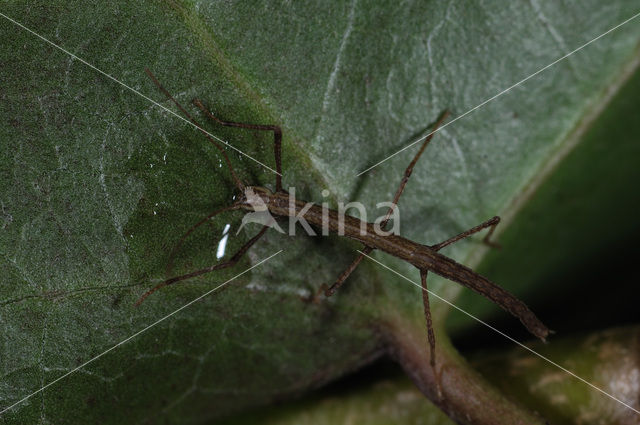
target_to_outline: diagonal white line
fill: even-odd
[[[428,293],[475,320],[484,325],[537,356],[591,387],[635,412],[640,415],[640,411],[584,379],[562,366],[530,348],[511,337],[494,327],[438,295],[430,290],[426,289]],[[378,264],[402,278],[408,281],[422,290],[425,290],[422,285],[414,281],[389,267],[363,252],[358,249],[358,252]]]
[[[19,22],[0,12],[0,16],[1,16],[23,29],[63,52],[94,70],[110,79],[167,112],[171,114],[197,129],[205,133],[220,142],[276,174],[281,175],[280,173],[228,143],[222,139],[206,131],[185,118],[155,101],[149,97],[143,94],[139,91],[129,86],[79,57],[25,26]]]
[[[455,118],[426,135],[411,142],[406,146],[382,160],[357,174],[356,177],[360,176],[414,145],[424,140],[431,135],[445,128],[451,124],[471,113],[504,94],[532,78],[589,45],[608,34],[640,16],[640,12],[589,41],[549,64],[523,79],[507,88]]]
[[[4,413],[39,393],[82,368],[122,345],[151,328],[210,294],[251,270],[255,268],[282,252],[284,250],[280,250],[275,253],[219,285],[167,315],[163,317],[108,349],[52,381],[32,393],[0,411],[0,415],[4,414]]]

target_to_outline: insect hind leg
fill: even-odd
[[[434,377],[436,384],[437,394],[439,399],[443,400],[443,394],[441,384],[441,376],[436,367],[436,345],[429,300],[429,294],[427,284],[427,278],[428,270],[424,269],[425,270],[420,270],[423,302],[425,318],[427,329],[427,338],[429,346],[429,361]]]
[[[496,248],[500,248],[499,244],[492,241],[490,239],[493,234],[496,227],[501,220],[499,216],[495,216],[490,219],[470,229],[455,236],[440,243],[431,246],[431,248],[437,251],[460,240],[468,237],[484,229],[489,228],[489,232],[487,234],[483,239],[483,243],[484,243],[491,247]]]

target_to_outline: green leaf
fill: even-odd
[[[420,290],[367,261],[334,298],[314,305],[301,301],[337,276],[355,258],[357,245],[338,238],[289,237],[270,231],[237,266],[158,291],[138,308],[133,305],[142,293],[164,279],[171,252],[182,234],[208,213],[231,203],[235,187],[217,151],[199,132],[136,94],[5,19],[0,17],[0,112],[4,121],[0,128],[0,323],[2,327],[0,402],[4,409],[117,344],[123,344],[2,414],[5,423],[80,423],[199,422],[302,393],[370,362],[390,346],[413,347],[416,355],[425,350]],[[415,149],[408,149],[359,178],[356,174],[405,146],[447,108],[455,118],[635,14],[634,1],[620,1],[614,6],[591,1],[579,5],[431,2],[397,5],[377,2],[272,4],[268,2],[234,5],[205,2],[39,2],[5,2],[0,11],[148,97],[173,109],[144,73],[145,66],[215,135],[273,168],[271,134],[220,128],[207,121],[190,102],[196,96],[218,115],[232,121],[281,124],[284,130],[284,182],[302,198],[322,203],[321,189],[330,189],[330,202],[358,200],[366,204],[371,219],[383,213],[374,204],[390,200]],[[518,212],[510,207],[524,189],[538,181],[541,168],[571,148],[573,129],[595,116],[637,66],[637,23],[631,22],[439,132],[414,172],[400,204],[402,236],[426,243],[437,243],[496,214]],[[251,227],[234,236],[242,214],[228,212],[198,229],[175,254],[176,274],[215,264],[217,243],[227,222],[233,227],[226,257],[258,230]],[[234,167],[245,181],[273,186],[273,174],[248,158],[229,150]],[[281,249],[280,255],[230,282],[224,291],[208,296],[129,340],[134,334]],[[475,242],[464,242],[447,249],[446,254],[473,266],[484,252]],[[440,331],[437,340],[443,356],[473,383],[475,379]],[[433,277],[429,287],[453,302],[460,292],[460,286]],[[381,254],[377,259],[418,280],[413,268]],[[448,307],[434,300],[434,317],[439,331],[448,315]],[[484,390],[484,380],[477,387],[498,403],[500,393]],[[499,280],[499,284],[512,289],[517,282]]]

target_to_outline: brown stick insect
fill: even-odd
[[[195,229],[216,215],[226,211],[239,209],[253,211],[256,200],[266,207],[269,213],[276,217],[303,217],[308,223],[319,228],[328,225],[329,231],[337,233],[362,243],[364,247],[360,254],[345,270],[330,287],[323,285],[316,297],[322,292],[328,297],[332,295],[340,288],[366,255],[377,249],[410,263],[420,271],[424,309],[428,334],[431,367],[435,370],[435,337],[432,324],[427,287],[427,275],[430,271],[471,289],[490,300],[519,319],[529,332],[544,341],[551,331],[544,325],[524,303],[507,291],[474,271],[439,253],[440,249],[485,229],[489,230],[483,242],[494,245],[489,239],[501,219],[496,216],[466,231],[435,245],[420,244],[394,234],[382,234],[374,228],[374,223],[365,222],[352,216],[340,217],[337,211],[293,199],[283,189],[281,155],[282,132],[280,127],[275,125],[262,125],[225,121],[215,116],[196,98],[193,102],[205,115],[222,126],[273,132],[276,170],[275,192],[261,186],[247,186],[239,179],[223,147],[203,130],[202,126],[176,100],[160,83],[150,71],[145,70],[154,83],[210,141],[221,153],[237,188],[241,193],[239,200],[231,205],[215,211],[191,227],[178,242],[174,252]],[[241,258],[265,233],[269,226],[265,224],[262,229],[239,249],[228,261],[185,274],[169,278],[144,293],[135,305],[138,305],[158,289],[217,270],[234,266]],[[375,224],[384,230],[391,217],[393,210],[400,198],[416,164],[433,136],[433,131],[425,139],[420,148],[406,169],[388,212],[382,221]],[[433,127],[435,131],[444,121],[448,114],[444,112]]]

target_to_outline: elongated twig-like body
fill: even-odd
[[[322,230],[323,235],[328,231],[361,242],[365,247],[330,287],[323,283],[317,293],[306,301],[317,302],[322,292],[326,298],[332,296],[345,282],[366,255],[376,248],[413,265],[420,271],[422,294],[429,348],[429,362],[437,390],[438,404],[443,404],[443,390],[441,381],[442,367],[439,371],[436,356],[436,341],[427,288],[427,276],[430,271],[471,289],[490,300],[519,319],[532,334],[544,341],[551,331],[544,325],[524,303],[507,291],[465,266],[439,253],[440,249],[488,228],[484,242],[491,246],[498,246],[489,240],[501,218],[496,216],[440,243],[431,246],[417,243],[385,230],[416,164],[438,128],[446,119],[449,113],[445,110],[436,121],[431,132],[425,136],[419,149],[405,170],[388,211],[382,220],[370,223],[335,210],[298,200],[282,188],[282,129],[276,125],[253,124],[223,120],[208,110],[200,100],[194,99],[193,103],[207,116],[221,126],[261,131],[272,132],[274,139],[274,156],[276,168],[275,190],[245,184],[235,172],[230,160],[223,147],[201,127],[195,119],[159,82],[148,68],[147,73],[156,85],[198,128],[218,150],[226,162],[235,186],[240,192],[239,198],[231,205],[213,212],[187,230],[170,256],[168,268],[170,273],[174,253],[188,236],[200,226],[221,212],[241,209],[250,211],[254,219],[263,224],[262,229],[226,261],[181,275],[168,278],[143,294],[136,304],[138,305],[158,289],[217,270],[233,266],[266,232],[270,226],[280,231],[273,217],[289,217],[289,231],[298,220],[310,233],[309,224]],[[418,379],[419,387],[424,388],[422,380]]]
[[[234,171],[230,160],[224,150],[172,96],[147,68],[147,73],[160,90],[201,130],[220,152],[227,164],[236,186],[242,193],[239,200],[231,206],[210,214],[207,219],[225,210],[238,209],[254,210],[255,199],[247,198],[258,196],[272,215],[302,219],[314,226],[354,239],[364,244],[364,250],[347,269],[342,273],[331,287],[324,287],[324,294],[329,297],[342,285],[364,257],[374,249],[381,250],[410,263],[420,270],[422,280],[424,304],[431,352],[430,361],[435,374],[435,339],[431,322],[426,284],[427,271],[431,271],[471,289],[484,296],[518,318],[533,335],[545,341],[550,331],[525,304],[510,293],[484,277],[438,252],[442,248],[484,229],[489,229],[485,242],[491,244],[488,239],[501,219],[497,216],[454,237],[433,246],[423,245],[394,234],[381,231],[386,225],[392,213],[392,207],[378,226],[347,215],[298,200],[283,190],[281,176],[281,159],[282,131],[279,126],[242,123],[222,120],[214,115],[197,99],[193,101],[208,117],[223,126],[274,132],[274,154],[277,171],[275,193],[264,187],[245,185]],[[258,241],[266,231],[266,226],[242,247],[229,261],[168,279],[146,292],[139,300],[137,305],[157,289],[216,270],[234,265],[254,243]],[[422,145],[405,171],[392,203],[396,206],[414,167],[434,134],[434,129],[423,141]],[[186,232],[179,244],[193,231],[207,220],[201,220]],[[442,124],[448,115],[446,110],[434,124],[436,129]]]
[[[505,310],[517,317],[532,334],[544,341],[550,331],[523,302],[507,291],[476,272],[439,253],[432,247],[414,242],[398,235],[386,235],[376,232],[373,223],[364,223],[364,232],[362,231],[363,223],[360,219],[346,215],[339,217],[338,211],[324,209],[325,218],[323,220],[323,207],[298,200],[292,201],[289,194],[282,192],[273,193],[266,188],[253,186],[252,191],[261,198],[271,214],[285,217],[298,215],[315,227],[327,226],[330,232],[338,233],[362,243],[366,246],[383,251],[412,264],[420,270],[428,270],[471,289],[491,300]],[[250,204],[242,204],[243,208],[254,210]],[[306,205],[307,209],[302,215],[301,212]]]

